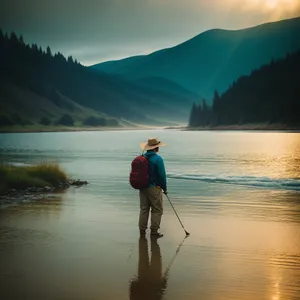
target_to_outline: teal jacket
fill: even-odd
[[[152,150],[145,152],[144,156],[148,159],[149,163],[149,170],[150,182],[148,186],[149,187],[156,186],[160,186],[166,193],[167,189],[166,173],[163,159],[155,152],[155,151]]]

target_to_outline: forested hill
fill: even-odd
[[[253,27],[239,30],[234,30],[214,29],[206,31],[191,39],[181,44],[171,48],[158,51],[148,55],[128,58],[123,60],[106,62],[95,65],[91,68],[109,73],[122,75],[125,78],[134,81],[139,81],[144,78],[155,77],[159,77],[172,81],[189,90],[196,92],[204,98],[211,99],[215,89],[223,92],[228,89],[231,82],[241,76],[250,74],[252,70],[270,62],[273,58],[275,59],[284,58],[287,53],[292,53],[300,49],[300,17],[296,18],[284,20],[276,22],[268,23]]]
[[[250,76],[244,76],[235,81],[227,91],[220,96],[216,91],[215,93],[212,107],[207,106],[205,102],[199,105],[194,105],[191,112],[190,119],[190,126],[210,126],[223,125],[259,123],[279,123],[287,125],[300,127],[300,86],[299,82],[300,76],[300,51],[290,55],[287,55],[285,59],[274,61],[252,72]]]
[[[48,118],[47,123],[54,123],[67,113],[76,122],[82,123],[86,119],[92,117],[113,120],[125,119],[132,122],[157,125],[172,122],[184,122],[188,117],[190,104],[197,99],[190,95],[183,95],[175,96],[166,92],[162,93],[146,87],[140,87],[115,76],[96,72],[80,64],[70,56],[66,58],[60,53],[53,54],[49,46],[45,51],[36,45],[27,45],[23,40],[22,36],[18,37],[15,33],[5,34],[0,29],[0,121],[1,125],[33,123],[39,122],[41,118]]]

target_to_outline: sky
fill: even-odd
[[[160,49],[172,47],[185,41],[209,29],[218,28],[235,30],[249,27],[268,22],[300,16],[300,0],[83,0],[54,0],[50,1],[40,0],[0,0],[0,28],[7,32],[14,31],[18,34],[22,34],[26,43],[35,43],[44,48],[49,45],[53,53],[60,52],[66,56],[71,55],[84,65],[90,65],[105,61],[119,59],[135,55],[147,54]]]

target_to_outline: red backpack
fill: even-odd
[[[129,181],[131,185],[134,189],[139,189],[139,190],[147,188],[149,184],[150,179],[149,174],[149,164],[148,160],[145,156],[141,155],[139,156],[138,156],[132,161],[131,166],[131,170],[129,178]]]

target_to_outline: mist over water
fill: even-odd
[[[0,134],[0,158],[8,163],[30,164],[46,160],[59,162],[72,178],[86,180],[91,184],[81,188],[72,188],[63,194],[51,195],[42,201],[25,203],[0,209],[0,278],[5,299],[18,299],[26,297],[33,299],[185,299],[299,299],[300,292],[300,134],[280,132],[187,132],[168,130],[150,131]],[[128,179],[131,160],[140,153],[139,143],[154,135],[169,145],[160,149],[167,169],[169,196],[186,228],[192,235],[183,241],[185,235],[166,198],[161,230],[165,235],[161,240],[151,240],[148,234],[145,241],[139,239],[137,224],[139,210],[138,193],[129,186]]]

